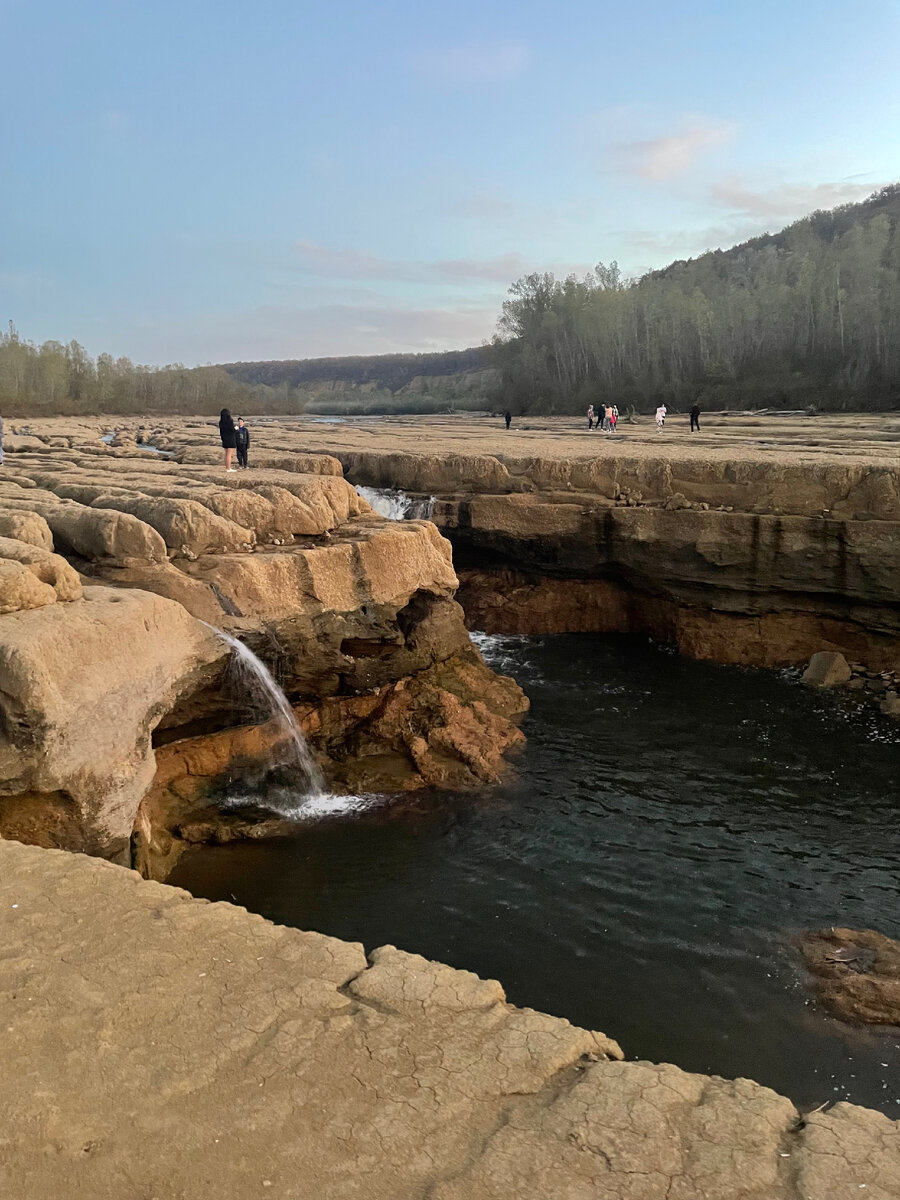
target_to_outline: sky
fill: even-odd
[[[308,0],[0,0],[0,321],[13,320],[25,339],[70,341],[142,363],[197,363],[462,348],[491,338],[508,285],[528,271],[583,272],[614,259],[628,276],[780,227],[815,209],[858,200],[900,176],[899,0],[678,0],[573,0],[500,2]]]

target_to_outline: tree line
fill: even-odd
[[[220,366],[188,368],[179,365],[152,367],[136,365],[126,358],[101,353],[94,360],[76,340],[66,344],[49,340],[40,345],[22,339],[11,321],[7,332],[0,334],[0,414],[10,416],[113,414],[212,414],[224,407],[255,413],[290,411],[288,389],[246,385],[234,379]]]
[[[775,235],[766,235],[726,251],[715,251],[630,281],[623,278],[616,263],[599,266],[582,279],[534,273],[517,280],[504,303],[495,341],[502,373],[498,401],[516,411],[571,412],[598,401],[647,409],[662,401],[679,408],[699,400],[707,405],[889,409],[900,401],[900,184],[881,190],[861,204],[813,214]]]

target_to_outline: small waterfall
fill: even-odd
[[[254,685],[264,696],[271,709],[288,736],[292,749],[292,759],[301,770],[307,781],[305,800],[320,800],[326,795],[324,779],[310,752],[307,742],[286,696],[262,661],[243,643],[226,632],[211,625],[206,626],[230,646],[242,673],[252,679]]]
[[[356,492],[369,503],[376,513],[389,520],[430,519],[434,510],[435,497],[411,497],[400,489],[381,489],[355,485]]]

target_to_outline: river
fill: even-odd
[[[807,1107],[843,1098],[900,1116],[900,1031],[856,1030],[826,1016],[813,999],[791,939],[802,929],[842,924],[900,937],[897,840],[900,731],[879,715],[849,708],[843,696],[807,690],[793,674],[719,666],[684,659],[642,639],[596,635],[539,637],[480,637],[488,662],[521,682],[533,704],[524,726],[529,740],[510,783],[483,792],[407,797],[299,824],[295,837],[202,848],[185,854],[170,881],[209,899],[230,899],[273,920],[374,946],[387,943],[502,981],[511,1002],[559,1015],[619,1039],[627,1057],[673,1062],[688,1070],[757,1079]]]

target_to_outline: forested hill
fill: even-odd
[[[521,411],[574,411],[600,399],[648,409],[662,400],[678,408],[697,400],[708,407],[753,406],[883,409],[900,405],[900,185],[893,185],[859,204],[814,213],[777,233],[670,265],[634,281],[623,280],[615,263],[599,267],[582,280],[533,273],[513,285],[499,321],[502,380],[498,401]]]
[[[487,365],[485,348],[477,347],[452,352],[338,357],[297,360],[246,362],[221,364],[231,377],[245,384],[263,384],[273,388],[284,383],[291,387],[325,381],[335,381],[352,384],[372,384],[395,392],[419,377],[447,376],[463,372],[482,371]]]

